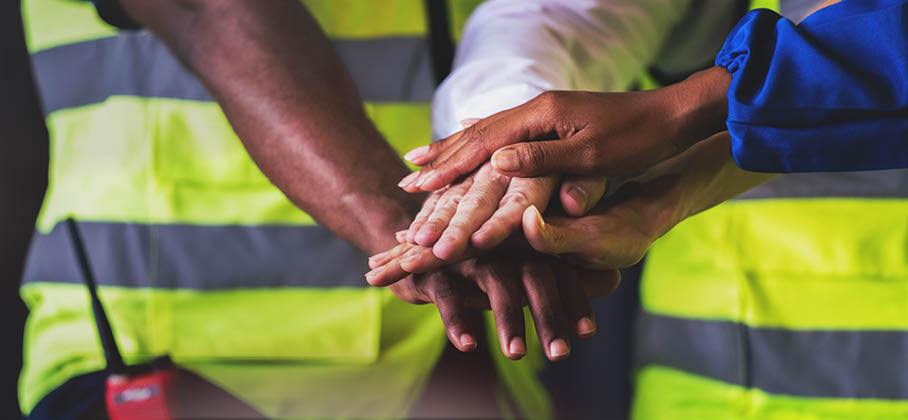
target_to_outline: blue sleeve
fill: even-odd
[[[908,168],[908,0],[861,0],[844,1],[816,12],[797,25],[768,10],[755,10],[746,15],[731,32],[716,59],[716,65],[726,68],[732,75],[728,98],[728,128],[732,138],[732,154],[738,165],[745,170],[769,172],[851,171]]]

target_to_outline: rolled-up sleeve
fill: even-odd
[[[626,89],[640,77],[659,51],[666,36],[688,7],[690,0],[491,0],[478,7],[468,21],[459,44],[452,74],[440,87],[433,100],[433,136],[438,139],[459,131],[463,120],[483,117],[521,104],[546,90],[585,90],[606,91]]]
[[[797,25],[769,10],[755,10],[746,15],[732,31],[716,59],[716,64],[733,74],[728,95],[728,126],[732,139],[732,154],[740,167],[747,170],[769,172],[850,171],[908,168],[908,20],[908,0],[863,0],[841,2],[816,12]]]

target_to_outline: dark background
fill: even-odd
[[[0,4],[0,316],[3,320],[0,335],[3,344],[2,361],[0,365],[0,418],[11,419],[20,417],[16,388],[22,357],[22,335],[26,312],[25,307],[19,297],[18,287],[27,247],[32,234],[35,220],[46,187],[48,146],[47,133],[36,97],[26,50],[19,9],[19,0],[2,0]]]

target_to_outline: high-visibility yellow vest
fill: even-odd
[[[61,221],[71,216],[79,220],[119,346],[129,363],[169,354],[179,364],[195,371],[272,417],[397,417],[406,415],[447,343],[434,307],[403,304],[387,291],[367,287],[361,275],[366,271],[365,256],[293,205],[257,168],[205,87],[173,57],[163,43],[147,31],[120,31],[100,20],[90,2],[66,0],[26,0],[22,6],[26,35],[51,141],[50,181],[20,292],[31,310],[26,327],[24,368],[20,380],[20,401],[26,414],[48,392],[76,375],[103,369],[104,362],[87,301]],[[351,71],[372,121],[395,148],[403,152],[430,140],[429,102],[434,87],[422,0],[359,1],[355,0],[304,0]],[[506,363],[495,348],[497,367],[523,414],[538,418],[549,414],[548,400],[530,368],[533,362]],[[451,0],[448,5],[456,33],[478,0]]]
[[[642,311],[638,326],[635,419],[908,419],[908,169],[878,172],[797,174],[782,175],[736,199],[686,220],[654,244],[646,259],[641,286]],[[762,2],[760,6],[778,6],[778,2]]]

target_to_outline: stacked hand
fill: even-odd
[[[568,356],[570,336],[589,337],[596,331],[589,301],[614,291],[619,281],[618,269],[639,262],[651,243],[681,218],[674,193],[678,175],[645,176],[663,166],[714,130],[714,119],[703,108],[713,106],[709,92],[717,75],[693,77],[686,87],[631,93],[549,92],[519,107],[491,116],[438,143],[411,151],[406,157],[423,169],[401,180],[400,187],[411,192],[430,191],[430,195],[408,229],[397,234],[398,245],[371,258],[367,281],[374,286],[391,286],[398,296],[412,303],[434,302],[438,306],[451,341],[461,350],[470,350],[477,345],[471,327],[464,322],[463,309],[469,307],[490,307],[495,315],[502,352],[515,360],[525,353],[522,307],[528,305],[547,356],[553,361]],[[637,176],[651,180],[611,199],[601,200],[606,188],[604,175]],[[694,112],[686,110],[689,100],[699,103]]]

